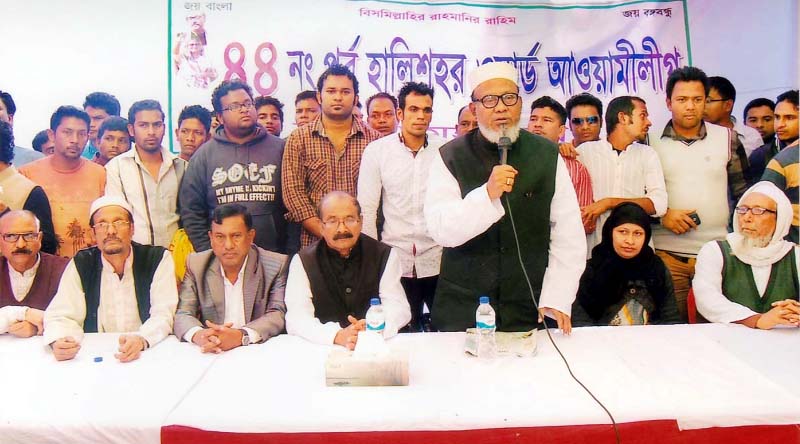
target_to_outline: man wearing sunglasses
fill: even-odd
[[[57,292],[44,314],[44,343],[50,345],[55,358],[60,361],[73,359],[78,352],[84,333],[120,333],[118,353],[114,356],[121,362],[129,362],[138,359],[141,353],[166,338],[172,331],[174,316],[178,300],[173,260],[169,251],[159,246],[142,245],[132,242],[134,231],[132,209],[124,199],[106,196],[93,201],[88,215],[90,225],[98,245],[79,251],[66,267]]]
[[[569,120],[569,127],[573,137],[572,145],[576,148],[585,142],[599,140],[600,132],[602,127],[603,109],[602,102],[594,96],[588,93],[582,93],[571,97],[566,103],[566,107]]]
[[[478,129],[443,145],[431,165],[424,210],[428,230],[433,240],[444,247],[438,284],[431,315],[434,327],[443,331],[462,331],[475,325],[475,312],[479,296],[487,295],[497,314],[497,328],[501,331],[527,331],[541,327],[541,317],[553,318],[564,333],[571,332],[570,315],[580,276],[585,267],[586,245],[576,194],[556,144],[519,128],[522,106],[518,83],[519,74],[512,64],[493,61],[474,69],[468,77],[472,101],[469,107],[478,120]],[[508,143],[507,164],[500,164],[500,141]],[[534,299],[542,309],[537,313]],[[529,277],[533,296],[526,281]]]
[[[214,131],[212,139],[202,145],[195,153],[188,164],[178,197],[181,222],[196,252],[211,249],[208,233],[211,225],[211,216],[216,206],[227,203],[238,203],[244,205],[252,215],[255,232],[255,244],[263,249],[281,253],[286,250],[286,224],[281,181],[284,141],[268,132],[265,128],[257,123],[257,115],[251,88],[240,80],[222,81],[212,93],[212,103],[215,116],[223,124]]]
[[[41,252],[42,234],[39,221],[33,213],[24,209],[6,212],[0,219],[0,295],[0,334],[7,332],[18,337],[29,337],[43,332],[43,313],[56,292],[62,274],[69,259]]]
[[[770,182],[763,181],[756,184],[746,192],[735,208],[734,232],[727,235],[724,240],[707,242],[698,253],[693,287],[698,311],[709,321],[742,324],[752,328],[769,329],[779,326],[796,328],[800,326],[800,309],[798,280],[800,261],[800,247],[784,238],[789,230],[792,218],[791,203],[781,190]]]

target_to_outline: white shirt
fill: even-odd
[[[764,144],[763,139],[757,130],[744,124],[734,120],[734,130],[745,149],[748,158],[752,152]]]
[[[442,249],[429,235],[424,217],[424,202],[430,166],[444,140],[434,135],[428,135],[427,146],[419,149],[416,154],[400,140],[399,134],[393,134],[370,143],[363,153],[360,167],[357,196],[363,212],[363,233],[378,240],[376,223],[378,206],[382,195],[385,220],[381,240],[388,245],[395,247],[401,262],[404,277],[414,277],[414,272],[421,278],[439,275]]]
[[[579,155],[578,159],[587,169],[591,178],[595,201],[605,198],[649,198],[654,205],[656,218],[663,216],[667,209],[668,201],[663,172],[657,153],[649,146],[634,142],[618,154],[607,139],[582,143],[577,149]],[[587,236],[587,246],[590,257],[592,248],[601,242],[603,225],[610,215],[609,210],[598,217],[595,231]]]
[[[224,291],[224,315],[223,324],[232,323],[231,329],[244,329],[248,334],[251,343],[255,343],[260,342],[261,338],[260,334],[255,330],[244,326],[246,323],[246,316],[244,312],[244,299],[243,290],[244,274],[247,263],[247,255],[237,275],[236,282],[231,283],[220,263],[220,272],[223,277]],[[192,342],[192,338],[196,332],[201,331],[203,327],[196,326],[189,329],[184,335],[183,339],[188,342]]]
[[[333,344],[336,335],[341,329],[339,322],[327,322],[323,324],[319,319],[314,316],[315,310],[308,276],[299,255],[295,255],[291,261],[287,280],[285,298],[287,310],[285,317],[286,321],[286,329],[288,334],[299,336],[318,344]],[[410,308],[400,280],[402,272],[396,249],[392,248],[379,284],[379,295],[384,312],[386,323],[384,333],[385,338],[392,337],[411,320]]]
[[[110,160],[106,165],[106,185],[105,194],[125,199],[132,208],[135,229],[133,241],[145,245],[156,245],[168,248],[178,227],[177,199],[179,187],[185,168],[185,162],[162,147],[162,162],[156,179],[152,177],[140,158],[136,147]]]
[[[112,266],[103,256],[100,287],[100,300],[98,308],[98,332],[135,332],[142,336],[150,346],[157,344],[172,332],[173,322],[178,300],[173,259],[168,251],[165,251],[154,275],[150,288],[150,316],[143,324],[139,318],[138,308],[135,292],[132,266],[133,251],[125,262],[122,279],[115,273]],[[78,272],[72,259],[64,271],[56,294],[45,312],[44,319],[45,330],[44,335],[45,345],[60,339],[71,335],[79,343],[83,337],[83,324],[86,317],[86,306],[85,295]]]
[[[553,308],[569,316],[577,292],[579,281],[586,264],[586,241],[575,191],[563,160],[558,155],[556,171],[555,188],[550,205],[550,226],[549,263],[544,275],[539,303],[541,308]],[[444,164],[441,155],[437,155],[431,167],[424,211],[429,232],[434,240],[445,247],[456,247],[483,233],[506,214],[499,199],[489,199],[486,184],[471,191],[462,199],[459,184]],[[523,169],[519,174],[526,174]]]
[[[40,263],[40,257],[37,253],[37,258],[34,266],[22,273],[17,272],[9,263],[8,265],[9,275],[13,296],[19,303],[26,297],[32,286]]]
[[[722,292],[722,272],[724,261],[722,253],[715,240],[704,245],[698,254],[695,269],[695,274],[692,285],[698,311],[707,319],[712,322],[727,323],[739,321],[758,314],[750,309],[727,298]],[[768,284],[772,265],[765,266],[751,266],[753,276],[759,295],[763,297]],[[800,247],[795,246],[794,250],[798,275],[800,275]]]
[[[5,306],[0,308],[0,334],[3,334],[7,332],[9,327],[14,323],[24,321],[26,313],[29,307],[25,306]]]

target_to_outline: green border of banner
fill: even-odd
[[[172,57],[172,0],[167,0],[167,32],[168,36],[167,41],[167,50],[168,60],[167,69],[168,89],[167,114],[169,117],[169,121],[167,125],[169,139],[169,148],[170,152],[175,153],[173,145],[174,144],[173,127],[173,117],[172,112],[173,106],[172,75],[172,71],[171,67],[173,62]]]

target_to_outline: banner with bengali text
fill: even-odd
[[[333,62],[348,66],[359,78],[361,102],[380,91],[396,94],[406,81],[426,82],[435,88],[434,114],[431,130],[446,138],[453,137],[458,110],[470,101],[466,75],[478,65],[492,61],[505,61],[516,66],[524,105],[521,123],[524,127],[532,100],[547,94],[563,103],[575,93],[590,92],[605,102],[618,95],[637,95],[647,100],[654,125],[661,125],[669,118],[664,103],[666,79],[672,70],[691,63],[685,0],[622,1],[588,6],[563,4],[535,3],[514,6],[467,2],[442,4],[395,1],[345,0],[316,0],[270,1],[232,0],[219,2],[170,0],[170,122],[175,122],[182,107],[196,103],[211,108],[210,97],[215,86],[224,79],[239,78],[251,85],[255,95],[272,95],[285,104],[284,138],[294,129],[294,98],[299,91],[314,89],[319,75]]]

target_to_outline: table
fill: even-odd
[[[120,364],[113,357],[118,334],[88,334],[75,361],[56,362],[39,338],[22,339],[0,336],[0,443],[76,442],[155,443],[237,442],[328,443],[460,442],[479,441],[489,443],[563,442],[614,443],[614,433],[605,414],[571,378],[543,332],[538,333],[538,355],[528,358],[501,358],[487,363],[463,354],[463,333],[402,334],[389,341],[390,347],[407,350],[410,356],[410,385],[406,387],[325,387],[323,362],[332,347],[311,344],[297,337],[283,335],[262,344],[236,349],[222,355],[202,355],[196,346],[170,338],[146,351],[136,363]],[[569,361],[575,373],[615,415],[624,443],[685,442],[800,442],[800,386],[796,381],[800,363],[800,330],[755,331],[739,325],[698,325],[578,328],[569,338],[555,332],[557,342]],[[94,356],[103,356],[103,362],[94,363]]]
[[[401,335],[390,341],[391,346],[410,352],[410,386],[402,387],[349,388],[324,386],[324,361],[330,348],[309,344],[296,337],[280,336],[257,348],[238,349],[224,360],[217,360],[203,379],[211,383],[199,385],[169,414],[161,441],[172,444],[212,440],[251,442],[458,442],[478,440],[489,442],[614,442],[614,434],[604,413],[569,376],[544,333],[538,333],[539,353],[533,358],[504,358],[485,363],[462,353],[463,333]],[[556,333],[556,340],[577,375],[614,414],[625,442],[679,442],[750,442],[770,436],[778,442],[800,442],[800,393],[794,378],[787,377],[800,368],[800,330],[757,331],[738,325],[704,325],[580,328],[570,338]],[[225,407],[212,416],[199,414],[196,407],[220,395],[219,384],[213,381],[226,381]]]

